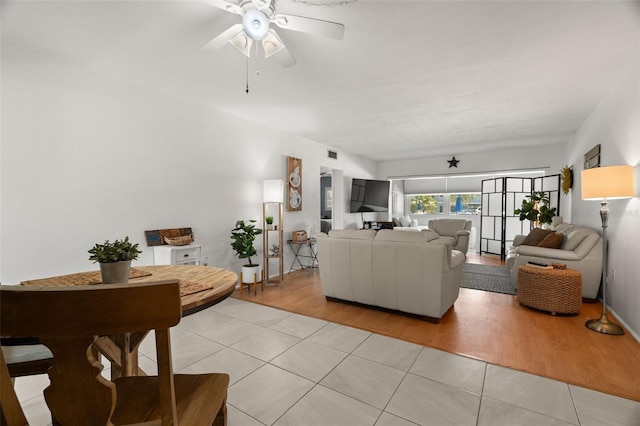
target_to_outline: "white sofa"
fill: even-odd
[[[555,263],[561,263],[572,269],[579,271],[582,275],[582,294],[585,299],[596,299],[598,294],[601,280],[602,270],[603,240],[597,231],[587,227],[571,224],[561,224],[556,227],[555,232],[563,234],[560,248],[549,248],[522,244],[526,236],[519,235],[514,238],[513,245],[507,252],[506,263],[510,271],[511,284],[517,289],[518,270],[521,265],[531,262],[550,264]]]
[[[465,256],[442,241],[435,232],[428,230],[417,232],[399,232],[391,230],[331,230],[328,236],[320,235],[317,239],[321,285],[327,299],[347,301],[409,313],[436,322],[448,311],[458,297],[460,280]]]

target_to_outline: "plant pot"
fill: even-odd
[[[129,281],[131,262],[130,260],[126,261],[115,262],[105,263],[100,263],[100,267],[102,279],[103,284],[128,283]]]
[[[255,275],[255,281],[258,282],[262,281],[262,270],[261,265],[257,264],[253,265],[242,265],[242,282],[247,284],[254,283],[254,273]]]

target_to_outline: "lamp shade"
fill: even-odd
[[[581,173],[582,199],[587,200],[600,200],[604,198],[610,199],[635,197],[634,186],[633,167],[628,165],[599,167],[583,170]]]
[[[263,200],[266,204],[267,202],[274,203],[282,203],[284,196],[284,181],[280,179],[265,179],[263,185]]]

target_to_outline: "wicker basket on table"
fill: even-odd
[[[582,280],[581,273],[575,270],[566,268],[562,269],[558,268],[548,269],[537,268],[532,266],[523,265],[519,267],[517,295],[519,301],[524,305],[553,313],[574,314],[579,313],[582,305]]]

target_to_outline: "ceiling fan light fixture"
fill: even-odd
[[[262,41],[263,47],[265,54],[265,58],[269,58],[271,56],[275,54],[284,48],[284,45],[280,43],[275,42],[272,40],[266,39]]]
[[[243,54],[248,57],[250,56],[250,49],[252,45],[252,40],[244,32],[240,32],[240,33],[230,40],[229,41],[230,44]]]
[[[243,17],[243,28],[245,32],[251,39],[256,40],[262,40],[267,34],[269,30],[269,20],[266,15],[262,12],[258,10],[248,10]]]

